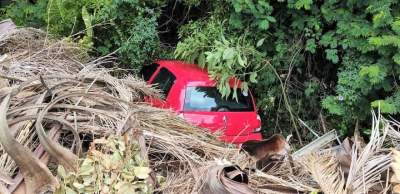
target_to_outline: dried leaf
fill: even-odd
[[[394,186],[392,190],[393,194],[400,194],[400,184],[398,184]]]
[[[392,171],[393,169],[395,179],[398,181],[400,181],[400,151],[398,151],[394,149],[392,149],[392,155],[393,159],[391,165]]]
[[[37,193],[41,192],[45,190],[50,190],[54,191],[58,184],[57,180],[54,178],[48,168],[27,150],[18,142],[14,138],[10,133],[9,130],[6,118],[6,114],[8,109],[10,99],[10,95],[7,95],[1,103],[0,108],[0,141],[4,149],[8,154],[18,165],[21,171],[24,176],[26,188],[26,193]]]
[[[135,176],[136,176],[140,179],[146,179],[149,175],[149,174],[151,171],[151,169],[147,167],[133,167],[134,172]]]
[[[72,189],[68,187],[66,187],[66,189],[65,194],[79,194],[76,192]]]
[[[118,189],[117,194],[132,194],[136,193],[135,191],[136,187],[130,183],[124,182],[123,182]]]
[[[57,169],[57,174],[62,177],[65,178],[67,176],[67,172],[65,170],[63,166],[59,165]]]
[[[322,192],[332,194],[341,194],[346,193],[345,188],[345,181],[344,176],[338,165],[338,163],[335,158],[331,155],[327,154],[328,155],[322,155],[312,154],[304,157],[302,163],[305,168],[310,172],[314,180],[318,183],[320,187]]]
[[[200,190],[198,194],[255,194],[255,192],[251,190],[248,184],[248,179],[247,174],[242,171],[238,166],[224,165],[212,165],[207,168],[205,172],[205,176],[201,178],[202,182],[201,185],[203,185]]]

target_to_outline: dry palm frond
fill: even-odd
[[[392,153],[393,160],[391,164],[391,169],[392,169],[394,173],[390,180],[392,185],[393,185],[393,193],[400,193],[400,152],[394,149],[393,148]]]
[[[225,194],[232,194],[230,193],[239,194],[255,194],[253,190],[248,186],[248,178],[246,173],[241,170],[239,166],[228,164],[223,164],[213,163],[206,167],[205,167],[200,177],[200,181],[194,186],[197,191],[201,194],[208,194],[212,193]]]
[[[2,101],[0,105],[0,141],[2,144],[3,148],[18,165],[21,171],[24,175],[26,188],[25,186],[26,193],[38,193],[50,191],[54,191],[58,183],[51,173],[50,170],[31,153],[27,150],[14,139],[10,133],[9,130],[6,118],[6,113],[9,105],[10,95],[7,95]]]
[[[338,137],[335,130],[333,130],[329,132],[320,137],[298,150],[294,153],[293,154],[293,158],[296,159],[301,156],[310,154],[316,151],[320,151],[322,149],[328,144],[337,139]]]
[[[306,156],[302,159],[302,163],[304,166],[310,173],[313,179],[319,184],[320,190],[326,194],[341,194],[345,193],[344,187],[345,185],[345,181],[344,176],[342,172],[339,167],[337,160],[335,159],[333,155],[329,154],[320,155],[316,154],[311,154]]]
[[[346,188],[347,192],[356,194],[367,193],[370,189],[379,184],[382,183],[381,178],[382,172],[386,171],[390,167],[391,159],[390,155],[380,152],[383,145],[385,138],[387,132],[390,127],[389,123],[380,116],[376,117],[374,113],[372,124],[372,128],[370,140],[368,144],[361,150],[356,143],[353,147],[351,164],[348,177],[347,176]],[[383,134],[379,133],[382,129]]]
[[[397,148],[398,149],[400,149],[400,131],[399,133],[400,126],[400,122],[393,120],[389,121],[389,122],[391,126],[388,130],[387,134],[392,142],[393,146]]]
[[[261,181],[256,184],[257,190],[261,192],[262,193],[273,193],[278,192],[274,189],[278,187],[279,191],[282,187],[287,189],[288,190],[292,189],[293,190],[297,192],[310,192],[319,190],[315,188],[304,182],[306,181],[302,180],[301,179],[299,175],[299,177],[295,176],[287,176],[271,175],[264,173],[260,171],[256,171],[255,177],[251,177],[254,179],[261,178]]]

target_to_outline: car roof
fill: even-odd
[[[183,61],[177,60],[157,60],[159,61],[154,62],[158,64],[162,67],[164,67],[173,73],[177,78],[177,80],[187,83],[187,84],[201,82],[201,86],[202,85],[212,86],[215,85],[215,82],[209,78],[207,71],[194,64],[187,63]]]
[[[215,86],[216,82],[210,79],[207,70],[205,69],[200,68],[198,65],[189,63],[179,60],[158,60],[154,62],[158,64],[162,67],[166,68],[175,75],[177,80],[184,83],[185,85],[192,86]],[[230,81],[230,87],[234,87],[235,83],[235,79],[232,78]],[[240,80],[237,80],[238,86],[240,89],[241,82]]]

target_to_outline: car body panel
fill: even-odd
[[[184,109],[185,96],[187,87],[199,86],[204,87],[215,87],[216,83],[209,78],[207,71],[200,68],[196,65],[192,64],[188,64],[181,61],[165,60],[161,60],[154,62],[159,65],[157,69],[147,82],[149,84],[153,84],[156,77],[163,67],[173,74],[176,78],[164,100],[147,97],[146,101],[159,108],[171,109],[178,113],[188,122],[201,127],[209,129],[213,132],[218,131],[222,132],[221,140],[231,143],[242,143],[247,140],[262,140],[261,133],[254,133],[254,130],[260,127],[261,123],[258,118],[253,96],[249,92],[251,100],[253,111],[239,112],[223,112],[201,111],[188,111]],[[234,81],[231,81],[231,87],[234,88]],[[236,81],[239,85],[240,89],[240,82]]]

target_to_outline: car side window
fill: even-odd
[[[155,84],[157,88],[161,90],[165,97],[167,97],[176,79],[175,75],[173,75],[170,71],[165,68],[161,68],[159,72],[154,79],[153,83],[151,84]]]
[[[149,81],[149,80],[154,73],[157,69],[159,65],[155,63],[152,64],[143,66],[140,72],[140,74],[145,81]]]

